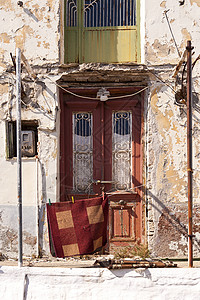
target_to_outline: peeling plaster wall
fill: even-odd
[[[1,239],[0,248],[2,252],[11,257],[16,257],[18,250],[17,240],[18,234],[18,221],[16,173],[17,163],[15,158],[11,159],[6,159],[6,138],[5,121],[16,120],[15,76],[10,55],[11,52],[14,57],[17,46],[22,50],[29,63],[37,74],[41,75],[39,81],[35,84],[24,68],[22,71],[22,76],[23,86],[26,96],[23,100],[22,107],[22,120],[37,120],[39,125],[38,130],[38,160],[35,158],[22,159],[22,166],[23,170],[22,177],[23,181],[22,186],[23,193],[22,197],[23,205],[23,253],[28,256],[48,253],[48,245],[47,228],[45,210],[45,204],[50,198],[52,202],[56,201],[57,185],[57,153],[58,135],[55,122],[58,103],[57,102],[57,93],[55,84],[53,84],[42,75],[50,72],[53,66],[59,63],[59,43],[60,35],[59,23],[60,5],[59,1],[49,0],[35,1],[23,1],[23,7],[18,6],[16,1],[0,1],[0,11],[1,15],[0,30],[0,92],[1,96],[0,103],[0,130],[1,134],[0,153],[0,163],[1,169],[0,184],[1,188],[0,207],[0,231]],[[37,229],[38,218],[40,225]]]
[[[169,10],[167,13],[168,19],[179,50],[181,55],[185,49],[187,40],[191,39],[197,55],[199,54],[200,50],[200,46],[198,42],[199,34],[199,1],[185,1],[185,4],[181,6],[179,5],[179,1],[168,0],[164,1],[153,0],[152,2],[146,1],[146,12],[145,16],[146,24],[146,63],[155,64],[177,64],[178,59],[177,52],[164,12],[165,11]]]
[[[6,1],[0,0],[1,22],[1,29],[0,40],[1,44],[0,49],[1,60],[0,67],[0,71],[6,70],[6,66],[10,66],[10,52],[15,53],[15,48],[18,47],[23,51],[27,59],[33,63],[40,66],[47,62],[52,64],[58,62],[58,58],[59,50],[58,52],[59,34],[59,0],[42,0],[38,2],[28,1],[24,1],[23,7],[18,6],[16,1],[12,0]]]
[[[145,50],[145,63],[150,66],[154,65],[154,70],[157,77],[152,78],[146,110],[147,132],[146,131],[147,145],[147,163],[146,167],[147,173],[147,232],[149,247],[153,255],[164,257],[187,256],[187,232],[188,228],[187,207],[187,127],[186,106],[181,107],[174,104],[175,96],[174,90],[180,89],[180,85],[183,68],[181,68],[178,77],[177,86],[172,76],[174,69],[180,59],[165,16],[164,11],[167,11],[169,22],[181,56],[186,48],[187,40],[191,40],[194,48],[193,62],[200,53],[199,36],[199,1],[185,1],[184,5],[179,5],[179,1],[146,1],[145,24],[146,31]],[[199,158],[199,131],[200,127],[199,120],[199,80],[200,64],[198,61],[193,70],[193,181],[193,195],[194,209],[193,213],[194,247],[194,255],[199,256],[200,245],[199,234],[199,178],[200,161]]]
[[[146,235],[143,240],[147,241],[152,254],[156,256],[185,256],[187,252],[187,182],[186,129],[186,108],[174,105],[174,98],[175,80],[172,76],[175,67],[179,61],[179,57],[163,11],[170,9],[167,13],[169,20],[180,54],[184,52],[187,40],[191,39],[195,50],[194,59],[200,54],[199,35],[199,11],[200,1],[196,0],[185,1],[184,5],[180,6],[179,1],[167,0],[141,0],[141,44],[142,62],[150,68],[150,73],[146,66],[88,64],[68,66],[64,69],[58,67],[63,61],[63,18],[63,1],[56,0],[24,1],[21,8],[15,0],[4,1],[0,0],[0,74],[0,165],[1,169],[0,182],[1,189],[0,206],[0,234],[3,238],[0,242],[0,251],[12,257],[17,255],[17,236],[16,159],[6,159],[6,140],[5,121],[16,120],[15,76],[10,54],[15,55],[15,47],[20,47],[39,80],[34,81],[23,66],[22,71],[23,87],[26,95],[23,99],[22,108],[22,120],[38,120],[38,158],[23,159],[23,211],[24,255],[49,254],[45,204],[50,198],[52,202],[59,201],[59,167],[59,107],[58,90],[53,82],[65,75],[67,86],[91,86],[96,81],[103,86],[115,84],[136,86],[138,82],[149,85],[149,89],[145,92],[143,150],[144,155],[143,164],[143,182],[146,189],[143,200],[146,211]],[[194,98],[193,121],[194,207],[195,255],[199,257],[199,211],[200,155],[199,124],[200,120],[199,87],[200,62],[197,62],[193,71],[193,89],[196,93]],[[146,75],[146,80],[140,78],[142,72]],[[37,218],[39,218],[39,230],[37,226]],[[67,82],[70,74],[71,82]],[[179,83],[176,88],[181,88]]]
[[[22,104],[22,120],[38,120],[38,159],[34,158],[22,158],[22,182],[23,220],[23,238],[24,236],[23,250],[25,255],[36,255],[38,252],[43,253],[48,252],[48,247],[47,228],[45,210],[45,204],[49,198],[52,202],[56,202],[57,190],[57,158],[58,136],[55,119],[56,119],[56,111],[57,102],[56,89],[55,84],[47,83],[43,89],[39,84],[33,85],[33,95],[28,100],[27,105]],[[17,190],[17,163],[16,158],[6,159],[6,136],[5,121],[16,120],[16,102],[13,96],[13,85],[10,92],[6,95],[6,99],[1,106],[1,111],[0,130],[1,134],[0,153],[0,163],[1,169],[0,184],[1,188],[0,215],[1,213],[0,226],[1,238],[0,248],[12,257],[16,256],[18,248],[17,243],[18,229]],[[40,218],[40,225],[39,232],[37,232],[37,218]],[[14,240],[15,248],[12,244],[7,243],[8,239]],[[29,91],[31,85],[29,82]]]

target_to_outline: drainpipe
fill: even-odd
[[[18,208],[18,219],[19,223],[18,232],[18,267],[22,267],[23,263],[22,258],[22,179],[21,148],[21,51],[18,47],[16,50],[16,101],[17,121],[17,183],[18,189],[17,187]]]
[[[146,159],[145,164],[146,162],[145,171],[145,177],[146,175],[145,182],[145,192],[146,210],[146,225],[147,241],[148,247],[149,249],[150,241],[150,234],[149,217],[149,201],[148,197],[149,193],[148,188],[148,173],[149,155],[149,149],[148,145],[149,137],[149,115],[150,103],[149,105],[150,99],[150,94],[148,95],[146,95],[147,100],[146,109],[146,117],[145,115],[146,129],[145,137],[146,141],[145,150]]]
[[[188,265],[189,267],[193,267],[193,244],[192,237],[193,239],[192,232],[192,171],[193,173],[192,166],[192,71],[191,52],[193,48],[191,45],[191,41],[187,41],[187,48],[186,46],[187,52],[187,160],[188,182]]]

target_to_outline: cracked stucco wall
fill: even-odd
[[[4,1],[0,0],[0,71],[0,165],[1,169],[0,182],[1,189],[0,208],[0,234],[3,238],[0,242],[0,248],[11,256],[17,256],[17,216],[16,159],[6,159],[5,121],[16,120],[15,85],[15,76],[10,54],[15,55],[15,47],[20,47],[34,71],[38,76],[39,80],[35,83],[25,69],[22,69],[23,86],[26,94],[22,108],[22,120],[38,120],[38,162],[35,158],[23,159],[24,249],[24,255],[35,255],[39,251],[48,254],[48,244],[47,227],[45,215],[45,204],[50,198],[52,202],[59,200],[58,184],[59,130],[59,107],[58,90],[51,80],[56,81],[64,74],[74,77],[74,81],[90,85],[99,72],[104,71],[110,73],[120,71],[120,75],[113,74],[113,82],[122,82],[122,77],[130,79],[130,73],[133,72],[132,80],[126,82],[134,85],[137,80],[137,75],[130,65],[116,65],[86,64],[73,66],[63,69],[58,67],[63,57],[63,41],[62,12],[63,1],[56,0],[24,1],[23,7],[19,7],[14,0]],[[169,0],[141,0],[141,29],[143,38],[141,42],[143,62],[158,76],[156,77],[146,69],[146,77],[150,77],[149,88],[145,93],[143,150],[144,156],[143,164],[146,193],[143,200],[146,207],[146,238],[153,255],[160,256],[183,256],[187,254],[187,198],[186,133],[186,108],[175,105],[174,100],[175,79],[172,78],[174,68],[180,60],[163,11],[170,9],[167,13],[180,54],[185,50],[187,40],[191,38],[194,49],[194,59],[200,54],[199,33],[199,11],[200,1],[196,0],[185,1],[184,5],[180,6],[179,1]],[[199,80],[200,66],[198,61],[193,71],[193,90],[195,94],[193,108],[193,123],[194,205],[195,255],[199,256],[199,218],[200,148],[199,133],[200,111],[199,96],[200,84]],[[97,73],[86,80],[85,75],[89,71]],[[39,213],[40,223],[39,234],[37,228],[37,209]],[[107,77],[103,73],[104,81],[103,86]],[[181,72],[177,75],[181,78]]]
[[[187,256],[187,226],[188,222],[187,215],[187,127],[186,106],[181,107],[174,104],[175,98],[173,88],[176,92],[180,87],[183,66],[180,70],[177,81],[171,77],[175,67],[178,63],[180,59],[168,25],[164,11],[167,11],[168,19],[181,56],[186,48],[187,40],[191,40],[194,48],[193,61],[197,58],[200,52],[199,37],[199,9],[200,1],[185,1],[184,5],[179,5],[179,1],[169,1],[157,1],[145,2],[146,9],[145,14],[145,63],[150,66],[154,66],[157,77],[152,80],[149,94],[148,103],[146,107],[147,123],[147,163],[146,167],[147,173],[147,232],[149,246],[153,255],[157,256],[168,257],[178,256],[180,257]],[[194,255],[199,256],[200,245],[199,240],[199,182],[200,178],[199,173],[200,168],[199,151],[199,131],[200,127],[199,118],[199,81],[200,65],[198,62],[193,69],[193,78],[192,82],[193,86],[193,185],[193,195],[194,209],[193,213],[194,245]],[[160,77],[166,84],[157,78]],[[185,75],[184,77],[184,84],[186,84]]]
[[[1,24],[1,28],[0,43],[1,41],[0,51],[1,59],[0,70],[5,70],[6,66],[10,65],[10,52],[15,53],[15,48],[18,47],[23,51],[27,59],[32,63],[40,66],[47,62],[52,64],[58,61],[58,57],[59,53],[58,49],[59,39],[59,0],[42,0],[38,2],[28,1],[24,1],[23,7],[18,6],[16,1],[12,0],[6,1],[0,0]]]
[[[23,253],[28,256],[42,254],[48,252],[48,246],[47,227],[45,213],[45,204],[50,198],[52,202],[56,201],[57,194],[57,151],[58,137],[57,126],[59,119],[57,115],[58,105],[56,86],[43,75],[51,72],[55,65],[59,65],[60,20],[60,0],[23,1],[23,7],[18,6],[16,1],[10,0],[8,1],[0,1],[0,12],[1,16],[0,27],[0,92],[1,96],[0,103],[1,110],[0,111],[0,141],[0,165],[1,169],[0,184],[1,188],[0,213],[1,217],[0,226],[0,236],[1,234],[0,247],[1,251],[11,257],[16,257],[18,250],[18,244],[17,240],[18,232],[18,221],[16,177],[17,163],[15,158],[11,159],[6,159],[6,152],[5,121],[16,120],[15,76],[10,54],[15,55],[16,48],[19,47],[36,73],[40,75],[40,79],[36,84],[25,70],[22,70],[22,76],[23,86],[26,96],[23,100],[22,107],[22,120],[38,120],[38,160],[35,158],[22,158],[22,164],[23,216]],[[40,221],[40,225],[39,230],[37,227],[37,217]],[[58,79],[55,73],[54,80]]]
[[[38,158],[22,158],[22,182],[23,220],[23,232],[24,240],[23,249],[25,254],[30,255],[37,253],[37,238],[40,239],[40,245],[42,245],[43,250],[47,249],[48,244],[46,219],[44,216],[45,204],[49,198],[52,202],[56,201],[57,191],[57,150],[58,138],[55,119],[58,121],[57,114],[57,98],[55,85],[49,84],[46,85],[42,92],[41,86],[33,87],[33,94],[37,96],[37,100],[32,97],[30,103],[22,106],[22,120],[38,120]],[[18,213],[17,206],[17,163],[16,158],[6,159],[6,140],[5,136],[6,130],[5,125],[5,121],[16,120],[16,105],[15,97],[12,97],[13,93],[13,87],[12,87],[5,105],[1,106],[1,118],[0,122],[1,142],[0,147],[1,151],[0,158],[1,174],[0,178],[1,194],[1,201],[0,205],[1,217],[1,227],[0,225],[1,235],[0,248],[8,253],[12,258],[16,255],[18,247],[17,245],[18,225],[17,217]],[[40,226],[40,236],[37,237],[37,209],[39,210]],[[15,241],[11,244],[7,244],[7,240],[10,234],[10,239]],[[26,238],[26,232],[30,239]]]

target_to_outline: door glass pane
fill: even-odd
[[[73,27],[77,26],[77,0],[66,0],[66,26],[69,27]]]
[[[73,113],[73,186],[74,192],[83,193],[91,193],[93,176],[93,152],[92,129],[92,114],[88,112],[80,112],[78,113]]]
[[[84,5],[84,27],[95,27],[116,26],[131,26],[136,25],[136,0],[85,0]]]
[[[131,188],[132,170],[132,158],[131,160],[132,154],[132,113],[128,111],[121,111],[117,112],[113,112],[112,115],[112,173],[112,179],[114,182],[113,187],[117,190],[127,190]]]

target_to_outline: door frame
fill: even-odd
[[[100,88],[105,87],[110,93],[112,97],[118,97],[126,95],[131,95],[140,91],[143,87],[133,87],[129,86],[123,87],[107,87],[102,85],[101,87],[94,87],[68,88],[66,89],[73,93],[81,96],[78,98],[69,94],[60,88],[59,87],[60,110],[60,142],[59,165],[59,189],[60,193],[59,197],[60,201],[63,201],[65,196],[65,188],[62,184],[63,177],[62,173],[63,173],[66,167],[67,162],[64,156],[66,144],[67,143],[69,148],[71,141],[65,141],[64,137],[68,134],[70,135],[70,128],[65,128],[66,120],[71,116],[64,117],[64,107],[66,100],[65,100],[67,96],[69,100],[67,104],[72,110],[81,105],[85,106],[82,104],[83,99],[87,106],[91,108],[91,111],[94,110],[97,104],[97,100],[85,100],[84,96],[95,97]],[[140,102],[140,117],[141,123],[140,140],[140,144],[137,149],[137,153],[140,157],[140,159],[137,166],[138,172],[133,172],[136,174],[135,183],[135,191],[138,195],[140,200],[137,202],[136,209],[136,213],[141,220],[140,224],[137,224],[135,233],[138,238],[139,243],[144,235],[144,219],[142,199],[143,199],[143,153],[144,151],[142,142],[144,134],[144,119],[143,115],[144,111],[144,92],[142,92],[130,97],[131,101],[136,103]],[[121,100],[119,100],[120,105]]]

